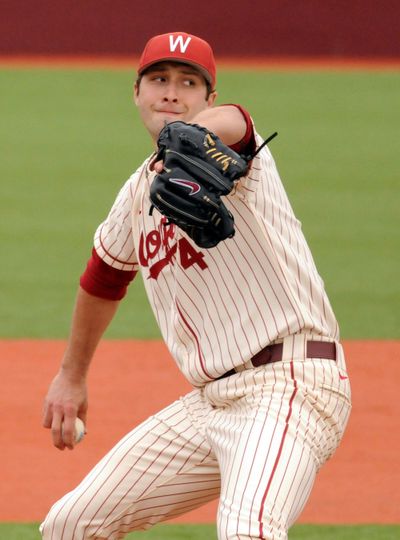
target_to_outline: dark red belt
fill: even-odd
[[[336,349],[336,345],[334,342],[312,341],[307,341],[306,350],[306,358],[319,358],[332,360],[336,361],[337,357]],[[283,343],[276,343],[278,344],[273,344],[266,347],[254,356],[251,360],[252,365],[256,367],[280,361],[282,360],[283,348]],[[219,379],[226,378],[238,372],[234,368],[218,378]]]

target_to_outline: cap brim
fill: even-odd
[[[143,66],[138,70],[138,74],[140,75],[150,67],[161,62],[169,61],[175,63],[186,64],[191,66],[197,69],[206,80],[209,84],[213,86],[212,78],[209,72],[205,68],[198,64],[194,62],[187,60],[181,60],[180,58],[172,57],[163,57],[149,63]]]

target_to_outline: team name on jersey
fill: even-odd
[[[174,264],[177,259],[181,267],[186,270],[196,264],[201,270],[205,270],[208,266],[204,259],[204,254],[196,249],[184,236],[176,240],[175,236],[177,227],[173,224],[167,224],[167,220],[163,216],[158,227],[150,231],[145,235],[142,231],[139,241],[139,262],[142,267],[148,268],[149,273],[148,278],[157,280],[163,269]]]

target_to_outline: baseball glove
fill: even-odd
[[[152,204],[151,213],[154,207],[168,219],[168,223],[174,223],[186,232],[199,247],[206,248],[215,247],[219,242],[234,236],[234,218],[220,198],[233,190],[235,180],[246,174],[249,162],[228,147],[213,133],[198,125],[176,121],[166,125],[159,134],[157,160],[163,160],[163,171],[155,177],[150,189],[150,197]]]

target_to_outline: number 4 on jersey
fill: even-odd
[[[204,260],[204,255],[202,252],[198,251],[190,244],[186,238],[180,238],[178,242],[179,246],[180,262],[182,266],[185,270],[196,263],[202,270],[207,269],[207,265]]]

